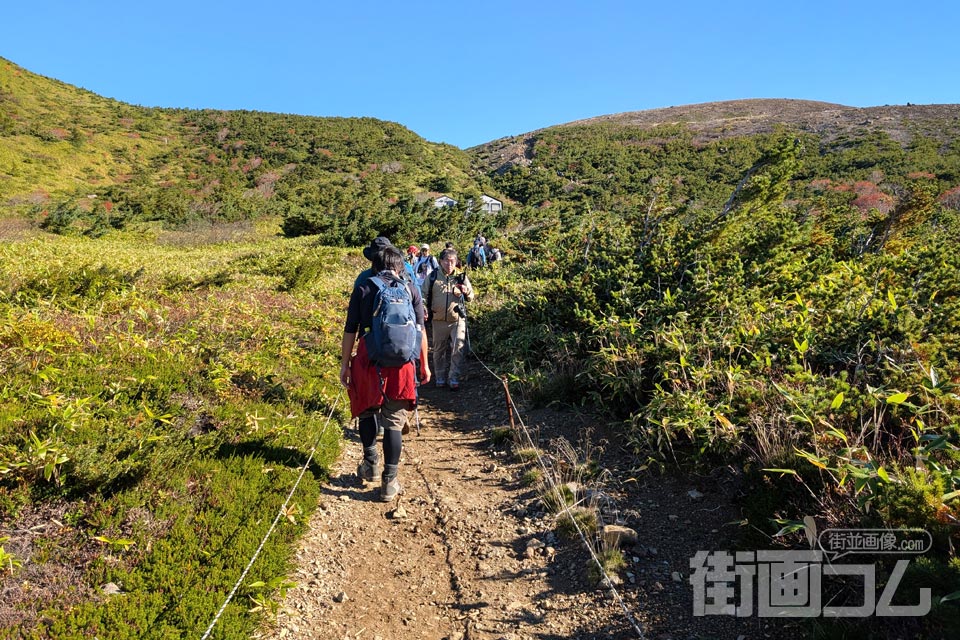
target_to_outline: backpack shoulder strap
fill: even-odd
[[[425,312],[430,313],[432,309],[433,291],[434,285],[437,279],[438,275],[438,270],[435,270],[430,273],[429,281],[427,299],[427,308]]]

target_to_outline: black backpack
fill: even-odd
[[[468,264],[470,267],[475,269],[480,267],[482,263],[478,251],[479,251],[478,246],[474,246],[470,251],[468,255]]]

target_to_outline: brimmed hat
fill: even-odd
[[[369,246],[363,249],[362,253],[365,258],[372,261],[375,255],[387,248],[393,246],[389,239],[381,236],[374,239]]]
[[[408,248],[408,253],[413,253],[418,251],[418,247],[415,245],[410,245]]]
[[[425,243],[421,245],[421,249],[425,249],[428,250],[430,249],[430,245]]]

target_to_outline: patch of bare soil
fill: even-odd
[[[619,599],[608,586],[599,586],[588,576],[589,554],[583,542],[558,535],[555,516],[542,507],[537,491],[519,481],[530,466],[491,442],[490,430],[509,422],[502,383],[471,361],[467,382],[459,393],[431,387],[422,391],[420,436],[414,430],[405,438],[400,477],[405,490],[397,505],[379,502],[379,485],[363,485],[354,474],[362,454],[354,431],[297,553],[297,566],[290,578],[299,585],[289,591],[277,618],[258,638],[406,639],[495,639],[758,638],[783,636],[782,623],[754,618],[694,617],[689,562],[697,550],[730,549],[739,511],[732,505],[736,478],[724,472],[692,482],[633,470],[636,464],[603,421],[587,414],[561,409],[520,410],[525,424],[546,452],[564,439],[608,470],[593,490],[603,497],[605,519],[618,520],[640,534],[637,543],[624,548],[627,564],[614,579]]]

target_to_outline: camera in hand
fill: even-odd
[[[461,297],[463,294],[463,289],[465,286],[466,273],[460,273],[454,278],[455,286],[461,286]],[[454,311],[461,317],[466,317],[465,307],[462,301],[454,305]]]

